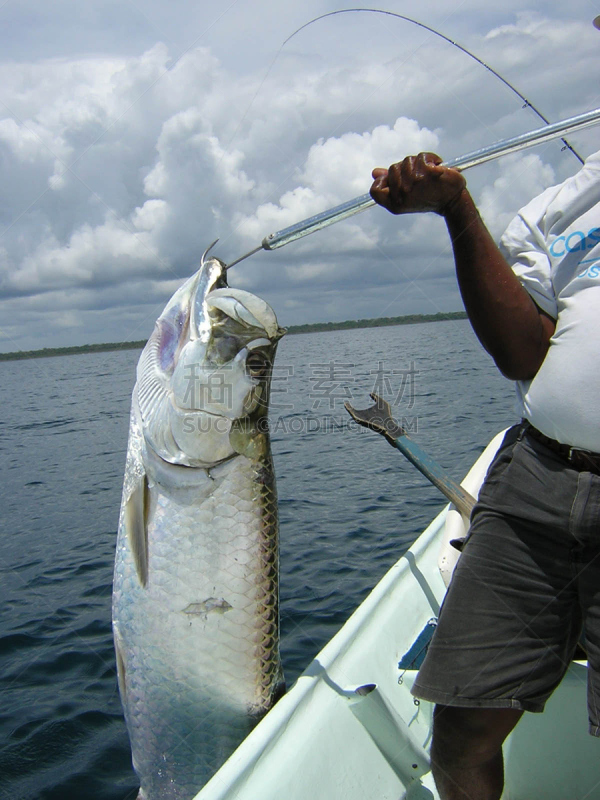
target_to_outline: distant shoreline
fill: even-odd
[[[314,323],[308,324],[289,326],[287,330],[288,335],[377,327],[381,327],[451,320],[467,319],[466,312],[443,312],[435,314],[416,314],[397,317],[388,317],[371,319],[351,320],[339,322]],[[7,361],[61,356],[123,350],[142,349],[146,343],[146,339],[138,341],[105,343],[55,348],[46,348],[37,350],[0,353],[0,361]]]

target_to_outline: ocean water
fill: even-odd
[[[138,352],[127,351],[0,363],[0,525],[0,798],[23,800],[134,800],[137,790],[117,688],[110,624],[111,583],[130,403]],[[281,341],[274,377],[271,409],[272,439],[278,483],[281,531],[281,648],[289,686],[446,501],[404,458],[380,437],[351,423],[342,405],[346,399],[358,407],[367,407],[371,390],[386,397],[411,434],[453,477],[460,479],[495,432],[515,422],[513,385],[502,378],[477,342],[466,320],[291,336]]]

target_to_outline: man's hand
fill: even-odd
[[[388,170],[379,168],[373,170],[372,199],[395,214],[434,212],[444,217],[452,241],[458,280],[465,307],[476,334],[505,376],[517,380],[527,380],[534,377],[545,357],[556,322],[538,308],[504,258],[484,224],[466,187],[466,182],[460,171],[441,166],[440,156],[430,153],[421,153],[394,164]]]
[[[441,166],[443,160],[434,153],[421,153],[416,156],[408,156],[403,161],[391,165],[389,169],[378,168],[374,169],[372,175],[374,179],[370,193],[375,202],[384,207],[394,214],[422,212],[433,212],[445,216],[462,194],[466,186],[465,178],[459,171]]]

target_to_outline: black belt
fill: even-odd
[[[541,443],[549,449],[556,453],[574,469],[580,471],[588,471],[600,475],[600,454],[589,451],[578,449],[550,438],[535,428],[528,421],[524,421],[524,431],[530,436]]]

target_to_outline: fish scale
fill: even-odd
[[[117,546],[113,598],[113,624],[121,694],[132,747],[133,762],[141,782],[140,798],[187,800],[195,795],[281,694],[283,679],[279,655],[277,498],[266,424],[266,404],[256,404],[257,389],[263,387],[263,397],[268,397],[268,377],[249,379],[247,369],[238,380],[248,382],[248,393],[243,402],[241,427],[234,408],[217,444],[220,453],[228,436],[237,449],[217,463],[196,463],[182,450],[173,453],[173,463],[165,459],[165,451],[181,434],[166,427],[167,412],[179,400],[170,389],[168,369],[153,386],[153,374],[137,375],[146,397],[155,398],[144,420],[135,389]],[[233,339],[240,347],[237,354],[257,345],[274,356],[274,342],[281,334],[257,299],[238,289],[227,293],[220,283],[219,305],[236,312]],[[203,426],[198,425],[198,436],[213,435],[215,422],[210,411],[191,409]],[[151,357],[139,361],[158,370],[161,338],[153,340]],[[201,273],[200,290],[209,296],[216,283]],[[261,340],[250,312],[266,320]],[[213,319],[226,333],[228,320],[219,313]],[[238,326],[241,315],[251,321],[247,334]],[[198,301],[192,282],[188,305]],[[179,358],[185,358],[185,341],[179,347]],[[148,426],[164,425],[166,430],[147,430]],[[160,455],[153,450],[152,442],[160,442]],[[168,401],[161,405],[162,386]],[[216,360],[212,374],[223,364]],[[213,260],[208,266],[218,276]],[[171,314],[168,305],[161,319]],[[181,291],[176,304],[183,306]]]
[[[277,649],[277,587],[272,575],[276,567],[277,537],[276,516],[261,503],[247,499],[249,495],[265,496],[271,506],[277,502],[274,487],[257,480],[257,472],[250,460],[242,457],[222,468],[228,473],[209,500],[199,505],[180,505],[179,499],[160,492],[155,500],[162,513],[156,513],[148,531],[149,579],[146,588],[141,588],[127,546],[120,546],[117,570],[121,576],[115,603],[129,609],[129,614],[121,617],[117,629],[121,636],[140,641],[156,662],[152,671],[140,668],[127,671],[128,714],[135,722],[129,725],[141,738],[138,748],[134,733],[131,747],[139,752],[135,765],[140,774],[151,774],[159,763],[161,781],[171,768],[186,777],[177,779],[182,792],[171,797],[190,797],[216,769],[228,753],[252,728],[258,715],[270,707],[273,678],[278,678],[279,664]],[[213,596],[223,597],[232,608],[219,615],[213,611],[192,617],[184,612],[187,606]],[[173,757],[165,746],[172,738],[169,728],[178,729],[177,737],[186,739],[187,748],[177,748]],[[165,628],[181,645],[175,650],[165,649],[163,637]],[[186,708],[203,708],[201,725],[195,711],[187,713]],[[172,536],[173,528],[187,544],[183,548]]]

